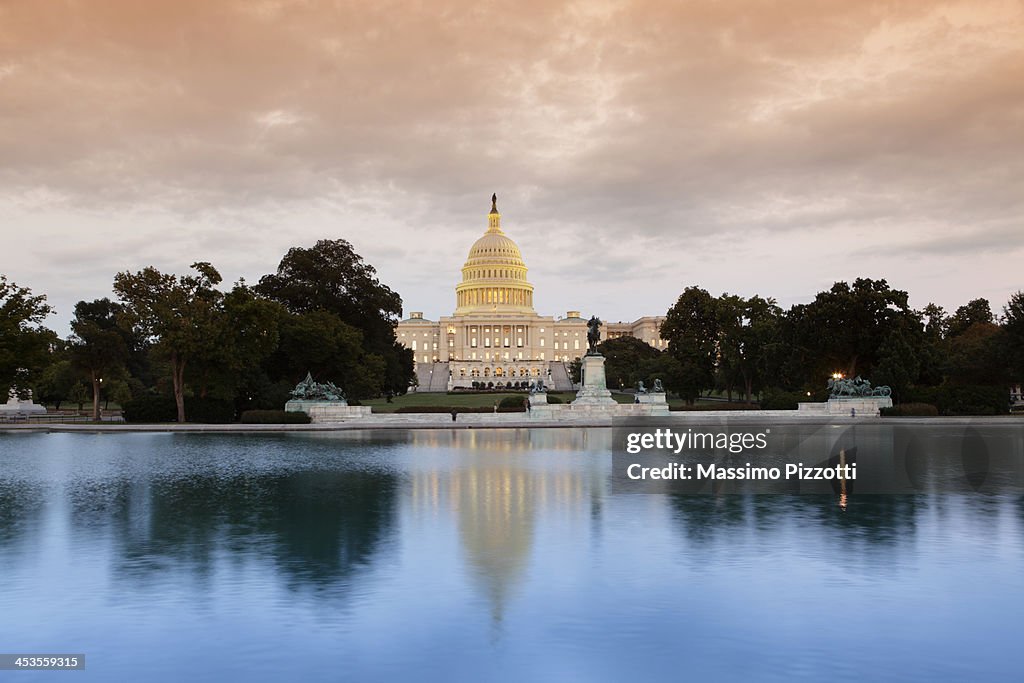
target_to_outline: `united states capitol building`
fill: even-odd
[[[587,353],[587,321],[579,311],[568,311],[564,317],[540,316],[533,307],[534,288],[527,279],[528,270],[517,244],[503,232],[495,195],[488,218],[487,230],[472,246],[462,270],[462,281],[455,287],[456,307],[453,314],[432,322],[416,311],[397,324],[396,333],[399,343],[413,351],[420,391],[445,391],[458,387],[471,387],[475,381],[498,387],[541,379],[556,390],[572,390],[568,369],[569,362]],[[664,316],[644,316],[632,322],[605,323],[601,329],[602,339],[632,336],[661,350],[668,345],[658,334]]]

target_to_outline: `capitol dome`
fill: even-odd
[[[522,260],[521,252],[513,240],[502,233],[489,231],[475,242],[470,250],[466,265],[483,265],[501,262],[510,265],[525,266]]]
[[[519,249],[515,242],[503,233],[500,226],[500,215],[496,207],[496,194],[492,198],[492,207],[488,217],[488,230],[472,246],[462,270],[462,282],[456,287],[457,303],[455,315],[535,314],[532,301],[533,287],[526,279],[527,269]]]

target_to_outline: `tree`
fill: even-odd
[[[119,319],[124,313],[124,306],[105,298],[90,302],[80,301],[75,306],[75,316],[71,323],[73,335],[69,340],[69,353],[73,365],[86,374],[92,387],[92,419],[99,422],[102,384],[105,376],[110,380],[115,372],[122,368],[128,356],[127,332],[119,325]]]
[[[107,408],[111,400],[123,407],[125,403],[132,399],[132,393],[130,381],[124,377],[115,375],[108,380],[104,381],[102,387],[103,391],[104,409]]]
[[[836,369],[848,376],[860,375],[869,376],[879,359],[879,349],[887,337],[898,327],[906,334],[913,334],[915,343],[919,333],[923,331],[920,321],[908,305],[907,292],[892,289],[884,279],[878,280],[859,278],[851,284],[837,281],[829,291],[818,293],[812,303],[794,306],[789,313],[794,325],[795,343],[806,352],[808,362],[806,366],[814,378],[823,377]]]
[[[763,387],[791,391],[813,389],[823,387],[817,367],[818,361],[815,350],[803,347],[800,332],[802,325],[801,316],[804,308],[795,306],[787,312],[781,312],[775,326],[774,334],[765,343],[762,350],[760,368]]]
[[[283,304],[291,313],[302,314],[323,311],[333,314],[342,322],[362,332],[362,346],[368,356],[378,356],[384,360],[382,391],[403,395],[414,377],[412,355],[397,343],[394,330],[403,309],[400,296],[378,280],[374,268],[364,262],[347,240],[319,240],[312,248],[295,247],[289,250],[280,263],[276,272],[263,277],[255,289],[260,295]]]
[[[960,307],[956,311],[949,319],[947,325],[947,337],[954,337],[962,334],[974,325],[978,323],[991,324],[995,322],[989,301],[983,298],[975,299]]]
[[[44,369],[36,386],[36,396],[41,404],[52,404],[56,410],[60,409],[61,403],[68,399],[73,386],[80,382],[80,373],[67,358],[58,356],[56,360]]]
[[[81,411],[85,402],[89,400],[90,392],[85,383],[79,380],[73,384],[67,397],[67,401],[77,404],[77,409]]]
[[[948,381],[954,384],[999,386],[1007,384],[1007,372],[1006,331],[994,323],[976,322],[959,334],[948,339],[946,360],[944,369]]]
[[[721,328],[715,301],[708,292],[697,287],[687,287],[668,313],[660,331],[662,338],[668,341],[668,353],[680,364],[670,381],[675,384],[674,389],[691,405],[704,389],[713,386],[713,376]]]
[[[919,362],[918,383],[927,386],[938,386],[944,379],[943,366],[946,355],[946,337],[948,332],[949,320],[943,308],[933,303],[929,303],[918,315],[924,325],[922,338],[919,347],[915,349]]]
[[[213,396],[224,399],[235,399],[240,387],[253,382],[255,376],[263,372],[264,362],[279,349],[281,327],[288,313],[281,304],[257,296],[254,290],[240,280],[222,299],[216,322],[209,332],[216,337],[216,343],[209,353],[195,359],[190,364],[188,373],[189,383],[200,397]]]
[[[997,324],[987,299],[977,298],[958,308],[948,321],[947,335],[942,348],[941,362],[947,381],[954,384],[999,386],[1007,383],[1007,374],[1011,369],[1013,352],[1008,331]]]
[[[949,319],[945,312],[944,308],[933,303],[930,303],[921,311],[920,316],[924,324],[924,329],[927,339],[932,340],[939,340],[943,339],[947,336],[949,327]]]
[[[125,319],[134,332],[153,346],[153,350],[169,363],[178,422],[185,422],[184,396],[186,368],[190,361],[203,359],[215,355],[222,319],[219,315],[223,294],[213,288],[221,282],[221,276],[209,263],[199,262],[191,265],[197,274],[178,276],[160,273],[156,268],[148,267],[136,273],[123,272],[115,275],[114,290],[123,301]]]
[[[700,395],[703,388],[709,386],[707,377],[699,363],[682,362],[666,350],[656,362],[652,374],[662,379],[666,391],[675,393],[691,406]]]
[[[384,388],[386,368],[384,359],[378,354],[365,353],[362,332],[327,311],[316,310],[308,313],[287,316],[282,322],[279,347],[268,363],[274,378],[287,380],[293,385],[309,371],[317,378],[328,379],[338,385],[348,397],[363,398],[380,394]]]
[[[1012,379],[1017,382],[1024,382],[1024,291],[1019,291],[1012,295],[1004,309],[1004,324],[1009,352],[1008,359]]]
[[[581,384],[583,380],[582,361],[581,357],[575,357],[569,364],[569,373],[570,379],[573,384]]]
[[[56,334],[43,326],[42,321],[54,311],[46,302],[46,295],[33,295],[29,288],[19,287],[0,273],[0,387],[19,385],[33,381],[50,362],[50,351],[58,342]],[[28,386],[18,386],[19,390],[24,391]]]
[[[765,299],[758,296],[746,299],[733,295],[724,294],[716,300],[720,332],[718,347],[718,364],[719,372],[730,398],[733,387],[737,385],[743,389],[746,401],[751,401],[754,390],[759,390],[765,371],[770,345],[776,340],[781,312],[773,299]]]
[[[880,359],[875,371],[874,380],[875,385],[889,385],[898,400],[902,396],[906,389],[917,381],[921,367],[918,353],[908,339],[899,329],[890,334],[879,350]]]
[[[599,353],[605,357],[605,371],[609,387],[615,388],[635,386],[638,381],[648,381],[646,374],[646,363],[659,357],[662,353],[657,349],[635,337],[623,336],[613,339],[608,339],[598,345],[597,349]]]

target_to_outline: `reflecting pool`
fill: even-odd
[[[1024,666],[1019,625],[1024,609],[1024,495],[1008,494],[851,496],[844,508],[830,495],[657,495],[612,493],[608,430],[539,430],[397,431],[265,434],[0,434],[0,652],[86,653],[85,672],[20,672],[17,681],[62,679],[79,681],[482,680],[512,681],[733,680],[1017,680]]]

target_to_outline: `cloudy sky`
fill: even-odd
[[[109,295],[114,272],[150,265],[181,273],[195,260],[211,260],[228,282],[272,272],[287,248],[326,238],[347,238],[412,309],[434,318],[454,310],[454,287],[470,244],[485,229],[490,194],[497,191],[505,229],[525,253],[539,313],[559,315],[572,308],[615,321],[664,312],[686,285],[697,284],[711,291],[774,296],[783,306],[805,301],[837,280],[875,276],[910,292],[915,307],[934,301],[951,309],[980,295],[999,307],[1024,284],[1024,1],[693,0],[686,2],[415,2],[275,0],[0,0],[0,274],[49,297],[59,312],[49,323],[63,333],[74,301]]]

